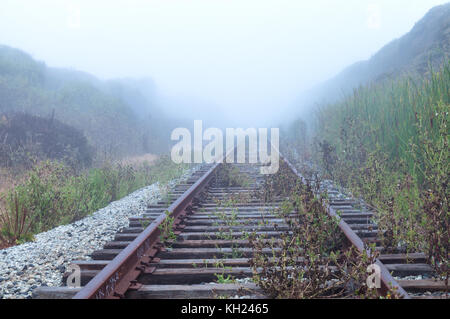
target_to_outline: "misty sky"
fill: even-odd
[[[204,108],[221,110],[231,117],[238,111],[244,118],[252,118],[260,122],[264,119],[275,119],[280,110],[288,106],[306,89],[334,75],[353,62],[368,58],[388,42],[406,33],[433,6],[447,2],[440,0],[327,0],[302,1],[297,0],[139,0],[0,0],[0,43],[23,49],[50,66],[67,67],[91,73],[103,79],[122,77],[152,77],[160,93],[183,101],[191,98],[195,101],[202,101],[196,110],[181,110],[176,114],[194,114]]]

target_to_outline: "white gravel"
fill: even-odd
[[[146,209],[148,204],[160,200],[167,190],[192,173],[196,168],[185,171],[182,177],[169,183],[167,187],[163,187],[158,183],[143,188],[118,201],[111,203],[106,207],[81,220],[69,225],[60,226],[49,231],[35,235],[35,241],[21,245],[8,248],[0,251],[0,299],[7,299],[30,298],[33,290],[40,286],[61,286],[63,273],[73,260],[88,260],[90,254],[94,251],[102,248],[105,243],[113,239],[118,230],[129,225],[128,217],[138,215]]]

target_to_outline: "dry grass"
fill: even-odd
[[[13,182],[13,179],[10,173],[5,169],[0,167],[0,193],[3,193],[11,187]]]
[[[4,211],[4,207],[2,197],[6,194],[17,185],[21,183],[26,175],[26,172],[19,173],[13,173],[8,169],[0,166],[0,213]],[[138,167],[145,163],[151,166],[155,164],[159,157],[158,155],[150,154],[145,154],[140,156],[133,156],[127,157],[117,162],[119,164],[126,166]]]
[[[155,164],[155,163],[159,157],[158,155],[148,153],[143,155],[137,156],[133,156],[127,157],[117,162],[120,164],[124,166],[133,166],[131,167],[139,166],[145,163],[149,165],[151,165]]]
[[[0,167],[0,214],[4,214],[5,210],[4,203],[2,199],[3,194],[4,194],[11,188],[13,184],[13,180],[9,172],[5,169]],[[0,241],[0,249],[6,248],[7,247],[6,243],[4,246]],[[0,216],[0,220],[2,220],[1,216]],[[0,223],[0,229],[2,225]]]
[[[21,177],[17,178],[13,175],[14,179],[10,182],[3,178],[3,188],[7,189],[8,198],[2,199],[6,202],[0,214],[0,243],[11,245],[18,244],[32,240],[33,235],[63,224],[67,224],[80,219],[116,200],[120,199],[136,190],[156,182],[164,184],[177,177],[183,172],[186,166],[173,163],[169,156],[148,155],[128,158],[120,162],[110,163],[81,172],[75,172],[69,167],[57,162],[44,162],[27,172],[21,173]],[[6,171],[2,175],[7,176]]]
[[[0,167],[0,215],[4,210],[4,204],[2,200],[2,198],[9,190],[13,188],[16,184],[17,179],[13,178],[13,175],[7,169],[3,168]]]
[[[0,200],[3,194],[9,193],[7,192],[12,189],[16,186],[22,183],[26,180],[27,176],[27,170],[15,171],[13,171],[7,168],[1,167],[0,168]]]

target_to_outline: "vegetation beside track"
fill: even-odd
[[[306,131],[303,121],[298,121],[292,126],[288,144],[302,154],[303,159],[312,160],[320,165],[324,177],[331,179],[351,191],[354,196],[361,197],[378,212],[377,221],[384,247],[407,252],[426,251],[430,261],[443,278],[448,281],[450,272],[449,252],[450,242],[449,183],[449,169],[450,154],[449,147],[450,75],[450,64],[447,60],[440,70],[430,72],[430,76],[421,80],[405,78],[392,82],[377,83],[355,90],[353,94],[339,103],[323,107],[318,113],[317,119],[308,139],[296,139],[297,133]]]
[[[168,157],[161,157],[151,165],[147,162],[139,163],[133,165],[109,164],[79,172],[68,166],[59,162],[46,161],[36,165],[28,172],[20,183],[0,194],[0,247],[5,247],[33,240],[33,235],[63,224],[74,222],[106,206],[110,203],[120,199],[140,188],[158,182],[162,185],[181,175],[186,166],[174,164]]]

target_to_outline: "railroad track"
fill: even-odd
[[[104,248],[91,254],[92,260],[72,262],[80,270],[81,288],[57,287],[40,287],[33,292],[34,298],[149,298],[212,298],[240,296],[250,298],[264,298],[263,291],[249,280],[253,275],[250,260],[253,254],[249,237],[251,233],[275,239],[289,228],[275,211],[283,199],[263,203],[252,196],[263,186],[264,176],[260,174],[258,165],[232,164],[246,179],[246,185],[237,187],[228,187],[219,176],[224,164],[204,165],[185,182],[176,186],[168,199],[149,206],[143,215],[130,218],[129,227],[118,232],[113,241],[107,243]],[[372,220],[373,212],[358,208],[356,201],[338,199],[338,192],[331,190],[329,194],[328,212],[332,217],[339,213],[341,219],[339,226],[345,234],[348,244],[356,246],[360,250],[364,250],[367,243],[375,243],[381,253],[377,261],[381,271],[381,283],[380,294],[386,294],[393,286],[403,298],[411,298],[410,293],[420,293],[426,291],[442,291],[446,289],[444,282],[430,279],[418,280],[396,280],[391,276],[432,275],[434,270],[428,265],[424,254],[386,254],[377,237],[377,226]],[[298,179],[304,179],[289,162],[284,159]],[[64,282],[73,274],[64,275]],[[412,297],[430,297],[418,295]]]
[[[361,203],[351,199],[342,199],[342,194],[335,188],[327,189],[327,195],[328,199],[325,205],[330,216],[336,218],[340,219],[339,227],[345,235],[347,242],[355,247],[360,251],[364,250],[370,254],[367,249],[368,245],[375,245],[375,250],[380,253],[377,262],[381,269],[381,281],[382,286],[380,290],[382,296],[394,287],[400,296],[405,299],[446,299],[449,297],[448,292],[448,287],[444,280],[434,279],[438,277],[432,267],[429,265],[427,256],[422,252],[410,253],[391,253],[397,249],[390,247],[383,247],[379,237],[378,226],[374,220],[376,212],[367,207],[362,207]],[[287,159],[283,158],[292,172],[305,182],[305,179]],[[421,276],[425,279],[410,279],[414,276]],[[428,293],[437,293],[437,295],[431,295]],[[394,279],[394,276],[400,279]]]

